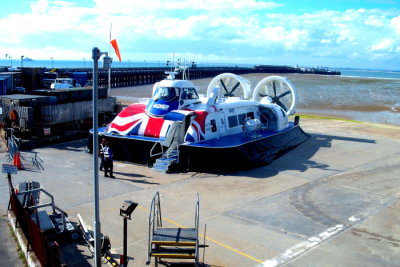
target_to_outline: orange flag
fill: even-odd
[[[122,60],[119,49],[117,42],[117,41],[118,40],[114,39],[110,41],[111,45],[112,45],[119,60],[121,62]]]

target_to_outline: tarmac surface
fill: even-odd
[[[140,203],[128,224],[128,246],[129,266],[144,266],[147,259],[148,221],[150,201],[156,192],[160,191],[163,220],[163,226],[172,227],[181,226],[194,227],[196,192],[200,193],[200,233],[206,228],[206,248],[204,260],[206,266],[400,266],[400,127],[385,125],[313,118],[303,118],[300,123],[305,132],[311,135],[310,139],[290,152],[266,166],[241,172],[219,174],[194,172],[174,174],[157,173],[145,166],[124,162],[114,162],[114,180],[99,175],[101,231],[110,237],[113,255],[118,259],[122,252],[123,234],[123,221],[119,214],[119,209],[125,199]],[[13,176],[14,185],[27,180],[39,181],[43,188],[54,195],[56,205],[67,212],[71,221],[78,222],[77,213],[81,215],[89,227],[93,226],[94,212],[92,155],[85,152],[86,140],[80,140],[45,147],[34,150],[43,161],[41,170],[31,164],[33,152],[22,152],[23,162],[26,169]],[[62,244],[62,259],[69,266],[94,266],[91,254],[83,243]],[[8,200],[8,186],[5,178],[0,180],[0,208],[5,211]],[[7,161],[4,153],[2,164]],[[199,259],[203,260],[203,250]]]

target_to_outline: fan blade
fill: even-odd
[[[261,94],[260,92],[259,96],[261,97],[265,97],[269,95],[265,94]]]
[[[230,92],[230,94],[234,94],[232,93],[237,89],[240,84],[240,82],[238,82],[232,89]]]
[[[275,81],[273,81],[273,86],[274,96],[277,96],[276,87]]]
[[[278,96],[278,98],[281,98],[291,93],[291,91],[287,91]]]
[[[279,100],[278,98],[276,101],[276,102],[281,108],[282,106],[282,108],[286,113],[287,111],[287,109],[284,104],[280,101]]]
[[[220,81],[223,87],[227,94],[229,94],[229,93],[225,85],[225,84],[222,79]]]

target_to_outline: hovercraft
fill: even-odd
[[[308,135],[300,128],[298,115],[293,118],[298,97],[296,89],[287,78],[276,76],[270,76],[262,79],[252,91],[250,82],[241,76],[229,73],[220,74],[210,81],[206,96],[199,95],[193,83],[185,79],[185,67],[172,72],[166,72],[167,78],[154,84],[152,97],[131,105],[122,110],[108,126],[99,128],[99,138],[106,137],[112,147],[116,159],[129,161],[148,165],[159,171],[231,171],[266,164],[308,139]],[[175,79],[178,72],[182,72],[183,79]],[[89,136],[89,148],[91,141],[91,136]]]

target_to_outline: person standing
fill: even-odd
[[[100,171],[103,171],[104,167],[104,148],[107,141],[104,137],[101,142],[99,150],[100,160]]]
[[[108,142],[106,141],[103,149],[104,157],[104,177],[108,177],[115,178],[115,176],[113,176],[113,154],[111,149],[109,146]],[[108,174],[109,172],[109,176]]]

